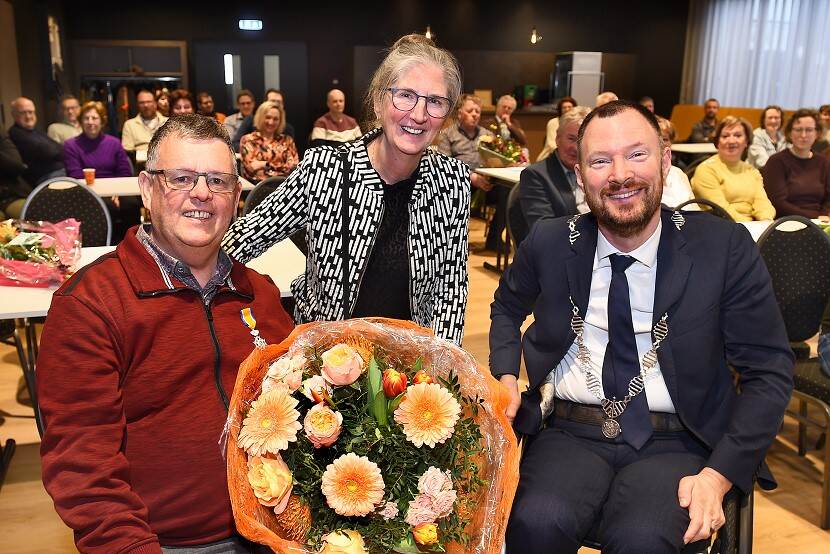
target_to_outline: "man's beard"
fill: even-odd
[[[618,236],[626,238],[637,235],[645,229],[651,220],[655,212],[659,210],[665,181],[661,171],[658,186],[651,186],[641,189],[644,196],[638,207],[633,207],[624,211],[619,215],[612,214],[607,204],[605,193],[609,191],[616,192],[633,189],[646,184],[643,180],[635,180],[630,187],[620,187],[613,189],[606,187],[596,196],[586,191],[585,198],[588,205],[600,225]]]

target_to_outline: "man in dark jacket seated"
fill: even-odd
[[[37,118],[35,105],[29,98],[20,97],[11,102],[11,113],[15,123],[9,129],[9,136],[14,143],[26,167],[22,177],[33,187],[50,178],[65,175],[63,160],[63,147],[44,133],[36,128]]]

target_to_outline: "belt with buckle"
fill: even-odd
[[[583,404],[557,398],[554,401],[553,417],[569,421],[601,426],[608,417],[600,406]],[[676,414],[661,412],[649,412],[652,428],[657,432],[674,432],[685,431],[686,429]]]

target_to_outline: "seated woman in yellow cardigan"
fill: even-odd
[[[718,125],[713,138],[718,150],[717,154],[701,163],[697,168],[691,182],[695,197],[709,200],[724,208],[735,221],[740,222],[756,220],[772,220],[775,216],[775,209],[766,195],[761,174],[758,170],[742,159],[752,139],[752,127],[744,118],[726,116]]]

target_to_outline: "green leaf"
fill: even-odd
[[[417,372],[422,370],[423,368],[423,358],[419,356],[416,360],[413,366],[413,370],[417,373]]]
[[[370,360],[367,374],[369,389],[369,396],[368,401],[372,402],[378,392],[382,390],[382,374],[378,366],[378,364],[374,356]]]
[[[372,406],[372,413],[379,426],[388,427],[387,408],[387,400],[382,389],[375,396]]]
[[[388,413],[392,414],[398,407],[402,401],[405,395],[405,391],[391,400],[390,401],[388,407]]]
[[[392,551],[402,554],[421,554],[421,552],[418,548],[411,534],[408,534],[406,538],[401,540],[395,547]]]

